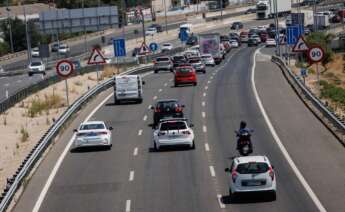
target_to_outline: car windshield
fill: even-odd
[[[236,169],[237,172],[241,174],[256,174],[268,172],[269,168],[267,163],[259,162],[251,162],[249,163],[243,163],[238,165]]]
[[[156,61],[159,62],[168,62],[169,60],[169,58],[156,58]]]
[[[80,130],[92,130],[105,129],[105,128],[104,124],[98,123],[96,124],[85,124],[81,125]]]
[[[33,62],[32,61],[31,66],[38,66],[42,65],[42,62]]]
[[[161,124],[160,131],[175,130],[180,130],[187,129],[187,127],[185,123],[186,122],[180,121],[168,121],[170,122],[165,122]]]

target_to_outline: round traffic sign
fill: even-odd
[[[73,72],[74,71],[74,67],[72,63],[68,60],[62,60],[58,62],[56,66],[56,71],[59,76],[64,77],[65,77],[65,78],[70,76]]]
[[[153,52],[158,50],[159,47],[158,44],[153,42],[154,43],[150,43],[149,47],[152,52],[153,50]]]
[[[323,60],[325,54],[323,49],[319,46],[311,46],[313,47],[309,48],[307,55],[309,59],[311,62],[315,62],[315,63],[319,62]]]

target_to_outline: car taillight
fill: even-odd
[[[165,132],[160,132],[159,131],[158,136],[162,136],[166,134]]]
[[[180,107],[176,107],[175,110],[175,112],[182,112],[182,108]]]
[[[157,62],[155,61],[153,61],[153,64],[157,64]]]
[[[159,108],[155,108],[154,112],[160,112],[160,109]]]
[[[236,180],[238,176],[238,175],[236,171],[232,171],[231,176],[232,174],[232,180],[234,184]]]
[[[97,135],[104,135],[108,134],[108,133],[104,131],[105,132],[98,132]]]
[[[273,182],[274,178],[275,175],[272,167],[270,167],[269,170],[269,174]]]
[[[188,135],[192,134],[191,133],[188,129],[187,131],[183,131],[182,133]]]

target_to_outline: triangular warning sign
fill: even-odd
[[[151,52],[149,48],[146,44],[146,43],[143,42],[140,48],[139,54],[143,55]]]
[[[292,50],[294,52],[301,52],[308,51],[309,48],[306,43],[303,37],[301,36],[300,36],[297,42],[294,46]]]
[[[92,53],[89,59],[87,64],[91,65],[92,64],[102,64],[106,63],[105,59],[100,50],[96,48],[95,47],[92,51]]]

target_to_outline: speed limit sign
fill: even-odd
[[[57,74],[61,77],[67,78],[68,77],[73,73],[74,69],[72,62],[71,62],[68,60],[62,60],[58,62],[56,66],[56,70]]]
[[[325,54],[323,49],[319,46],[311,46],[313,47],[309,48],[307,55],[310,61],[314,63],[315,63],[319,62],[323,60]]]

